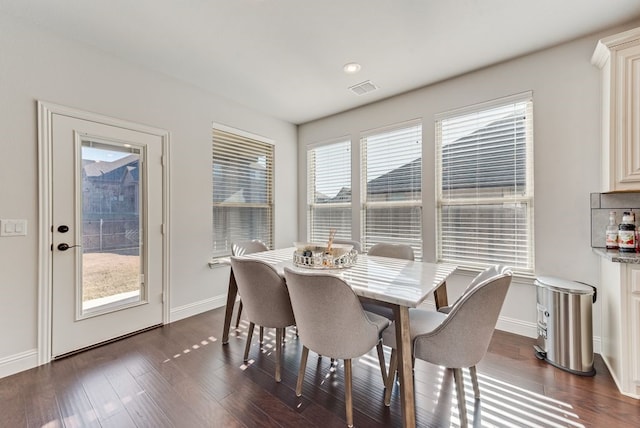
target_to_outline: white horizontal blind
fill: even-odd
[[[338,142],[309,147],[307,151],[307,194],[308,238],[311,242],[327,242],[331,228],[336,230],[335,239],[351,239],[352,209],[351,166],[351,144],[348,140]]]
[[[413,249],[417,260],[421,260],[422,256],[422,123],[414,122],[361,136],[362,200],[362,236],[363,250],[368,251],[375,243],[402,243],[410,245]]]
[[[533,126],[531,93],[521,95],[436,116],[437,217],[438,225],[437,249],[438,261],[450,262],[473,269],[499,263],[507,265],[522,273],[532,273],[534,269],[533,248]]]
[[[212,197],[213,219],[213,257],[230,256],[232,243],[241,240],[259,239],[271,248],[273,240],[273,176],[274,148],[271,144],[228,131],[213,128],[212,161],[213,187]]]

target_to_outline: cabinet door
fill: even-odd
[[[615,172],[616,190],[640,190],[640,45],[635,45],[619,50],[613,58],[612,69],[611,117],[612,121],[610,131],[611,142],[615,147]]]
[[[630,362],[632,366],[630,369],[632,378],[630,385],[633,394],[640,395],[640,282],[636,281],[632,281],[630,289],[629,309],[630,321],[630,347],[629,352]]]

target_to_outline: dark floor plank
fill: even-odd
[[[2,402],[5,410],[0,417],[6,426],[27,426],[27,415],[25,411],[26,404],[24,400],[22,384],[19,376],[15,376],[5,382],[0,382],[0,402]]]
[[[227,346],[220,343],[224,309],[220,308],[81,353],[0,380],[0,426],[50,428],[80,426],[125,427],[291,427],[295,426],[328,428],[341,427],[345,424],[343,363],[333,369],[328,358],[310,354],[301,398],[294,393],[302,344],[289,328],[282,360],[282,383],[275,382],[275,339],[269,330],[264,343],[259,345],[256,332],[248,365],[243,362],[247,323],[244,319]],[[595,355],[596,377],[575,376],[535,358],[532,339],[496,330],[487,354],[477,367],[482,399],[474,400],[469,374],[465,371],[465,399],[471,426],[566,426],[571,427],[640,426],[640,401],[620,394],[600,356]],[[353,361],[354,420],[357,427],[400,427],[402,419],[398,386],[393,386],[391,406],[382,405],[383,389],[375,351]],[[418,360],[414,368],[417,423],[419,427],[459,427],[456,392],[451,371]]]
[[[55,428],[63,427],[63,423],[56,400],[52,377],[51,379],[52,364],[47,364],[14,376],[20,376],[23,384],[23,393],[28,427],[39,428],[45,426]]]
[[[100,427],[98,420],[98,415],[90,401],[81,383],[77,377],[73,359],[65,359],[53,362],[52,379],[55,395],[61,417],[64,422],[65,427]]]
[[[110,366],[106,371],[105,376],[116,392],[131,418],[138,427],[172,427],[173,425],[170,419],[166,416],[164,412],[137,382],[130,372],[124,367],[115,368]],[[123,360],[127,360],[126,356]]]

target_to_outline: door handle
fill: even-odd
[[[66,243],[61,243],[56,247],[61,251],[66,251],[71,248],[78,247],[80,247],[80,245],[73,245],[71,246]]]

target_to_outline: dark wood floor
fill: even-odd
[[[0,427],[320,427],[344,427],[343,367],[332,368],[329,359],[310,354],[303,397],[297,398],[294,392],[301,345],[290,331],[284,351],[283,383],[275,384],[274,377],[274,333],[269,334],[261,350],[256,342],[252,349],[250,365],[244,366],[242,360],[246,322],[226,347],[220,341],[224,312],[221,308],[63,359],[41,367],[0,379]],[[467,377],[466,397],[469,415],[475,426],[556,427],[640,427],[640,401],[619,394],[602,360],[596,355],[596,377],[582,377],[569,374],[536,359],[533,354],[531,339],[496,331],[487,357],[477,366],[482,399],[474,404],[471,382]],[[383,405],[383,387],[376,357],[374,352],[353,362],[355,424],[359,427],[400,427],[401,422],[398,392],[394,387],[391,408]],[[459,425],[452,373],[417,360],[415,371],[417,422],[420,427],[443,427]]]

